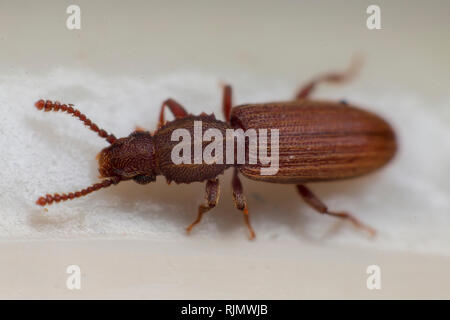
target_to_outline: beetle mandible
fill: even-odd
[[[348,213],[331,211],[304,183],[352,178],[371,172],[387,163],[394,156],[397,147],[395,134],[392,128],[385,120],[374,114],[351,105],[344,101],[339,102],[309,99],[310,95],[319,83],[341,83],[353,77],[357,68],[357,63],[352,63],[346,72],[328,73],[315,78],[302,87],[292,101],[241,105],[232,108],[232,88],[228,85],[223,85],[223,110],[225,121],[218,120],[212,115],[203,114],[196,116],[188,113],[183,106],[173,99],[169,99],[163,102],[160,112],[158,129],[153,133],[139,129],[131,133],[128,137],[118,138],[101,129],[73,106],[47,100],[40,100],[34,105],[40,110],[66,112],[76,117],[110,144],[97,155],[100,176],[103,180],[77,192],[47,195],[38,199],[36,203],[42,206],[84,196],[92,192],[128,180],[132,180],[140,184],[147,184],[156,180],[156,176],[161,175],[165,176],[168,182],[185,183],[206,181],[205,202],[199,206],[197,217],[193,223],[186,228],[188,233],[201,221],[203,214],[215,207],[218,202],[220,191],[218,176],[228,168],[233,166],[232,188],[236,208],[242,212],[251,240],[256,236],[251,226],[246,199],[244,195],[239,173],[253,180],[276,183],[294,184],[302,198],[313,208],[320,213],[348,220],[356,226],[366,230],[373,236],[376,230],[364,224]],[[259,164],[227,164],[213,163],[173,164],[170,156],[174,143],[171,139],[171,134],[175,129],[182,128],[192,132],[195,121],[202,121],[203,128],[215,128],[223,133],[228,129],[256,129],[279,128],[279,171],[273,175],[261,175]],[[164,111],[167,106],[175,117],[173,121],[165,122]]]

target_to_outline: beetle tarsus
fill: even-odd
[[[249,231],[249,239],[251,240],[255,238],[255,233],[250,223],[249,214],[245,196],[243,192],[242,184],[239,178],[237,169],[235,167],[232,182],[233,197],[234,199],[235,205],[237,209],[242,211],[243,213],[244,221]]]
[[[348,220],[356,227],[365,231],[369,234],[370,237],[374,237],[376,234],[376,230],[373,228],[369,226],[364,224],[356,218],[350,214],[346,212],[332,212],[327,210],[324,214],[332,215],[333,216]]]
[[[244,215],[244,220],[247,227],[249,231],[249,240],[253,240],[256,236],[256,235],[252,227],[251,226],[249,218],[249,214],[247,206],[246,205],[243,211]]]
[[[376,236],[376,231],[371,227],[366,225],[361,222],[356,218],[350,214],[346,212],[337,212],[329,211],[326,205],[314,194],[306,186],[302,185],[297,185],[298,191],[307,204],[308,204],[314,209],[318,212],[322,214],[326,214],[337,217],[343,219],[349,220],[356,228],[362,229],[368,232],[371,237]]]
[[[361,55],[355,55],[352,59],[349,66],[347,70],[342,72],[332,72],[321,75],[310,81],[299,90],[296,96],[297,100],[303,99],[307,99],[311,94],[319,83],[343,83],[352,80],[358,73],[362,66],[363,60]]]
[[[216,206],[219,200],[220,194],[220,187],[218,179],[212,179],[207,181],[206,186],[205,203],[201,204],[198,209],[198,214],[196,220],[192,223],[186,228],[186,232],[189,234],[195,225],[197,225],[202,220],[203,214],[207,212]]]

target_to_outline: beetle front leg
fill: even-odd
[[[144,128],[140,126],[135,126],[135,132],[145,132],[148,131]]]
[[[165,123],[165,119],[164,112],[166,106],[170,108],[169,109],[175,117],[176,118],[182,118],[188,115],[187,111],[185,110],[183,106],[173,99],[168,99],[163,102],[160,112],[158,128],[162,127]]]
[[[361,56],[355,56],[351,61],[350,65],[347,70],[343,72],[339,72],[327,73],[323,75],[317,77],[309,82],[301,88],[298,92],[296,96],[296,100],[304,99],[308,98],[317,85],[324,82],[327,83],[341,83],[346,82],[354,78],[361,68],[362,64],[362,60]]]
[[[215,207],[218,202],[220,194],[220,187],[218,178],[212,180],[208,180],[206,184],[205,202],[199,206],[198,210],[198,214],[196,220],[190,225],[189,225],[186,230],[189,234],[193,227],[201,221],[203,214]]]
[[[306,186],[302,185],[297,185],[298,191],[305,201],[307,203],[313,208],[317,211],[322,214],[326,214],[348,220],[352,223],[358,228],[366,230],[371,236],[375,236],[376,232],[373,228],[362,223],[356,218],[346,212],[333,212],[328,210],[327,206],[310,191]]]
[[[235,205],[237,209],[243,211],[244,221],[248,229],[250,234],[249,238],[251,240],[255,238],[255,233],[250,223],[249,214],[246,201],[241,182],[238,176],[238,171],[235,167],[232,182],[233,197],[234,199]]]

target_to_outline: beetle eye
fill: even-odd
[[[155,176],[151,176],[145,175],[141,174],[143,175],[138,175],[134,177],[133,176],[133,180],[137,183],[142,184],[147,184],[156,180],[156,178]]]

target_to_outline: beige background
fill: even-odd
[[[367,1],[77,1],[82,11],[82,30],[70,31],[65,27],[67,1],[1,1],[0,6],[0,109],[0,144],[3,167],[0,201],[0,298],[450,298],[450,249],[449,148],[450,23],[448,1],[377,1],[382,11],[382,30],[369,31],[365,26]],[[292,188],[243,180],[258,238],[253,242],[247,241],[241,218],[232,206],[229,172],[223,177],[221,202],[189,238],[183,234],[203,196],[203,185],[167,186],[162,178],[152,186],[141,187],[130,183],[70,203],[49,207],[48,214],[33,204],[38,195],[51,191],[68,191],[96,181],[95,153],[105,144],[66,116],[38,114],[31,105],[41,96],[77,104],[85,113],[119,136],[126,135],[136,124],[154,129],[159,103],[169,96],[183,102],[194,114],[203,111],[220,113],[220,81],[233,83],[236,103],[254,102],[290,98],[298,85],[317,73],[344,68],[354,53],[364,53],[366,64],[358,80],[348,86],[320,88],[316,95],[336,99],[347,98],[389,118],[399,134],[401,149],[395,161],[382,172],[353,181],[314,185],[313,189],[334,209],[348,209],[378,229],[381,234],[372,241],[349,226],[317,215],[304,205]],[[374,263],[382,267],[382,290],[372,292],[366,288],[366,267]],[[65,286],[67,265],[78,264],[82,271],[82,291],[70,291]]]

